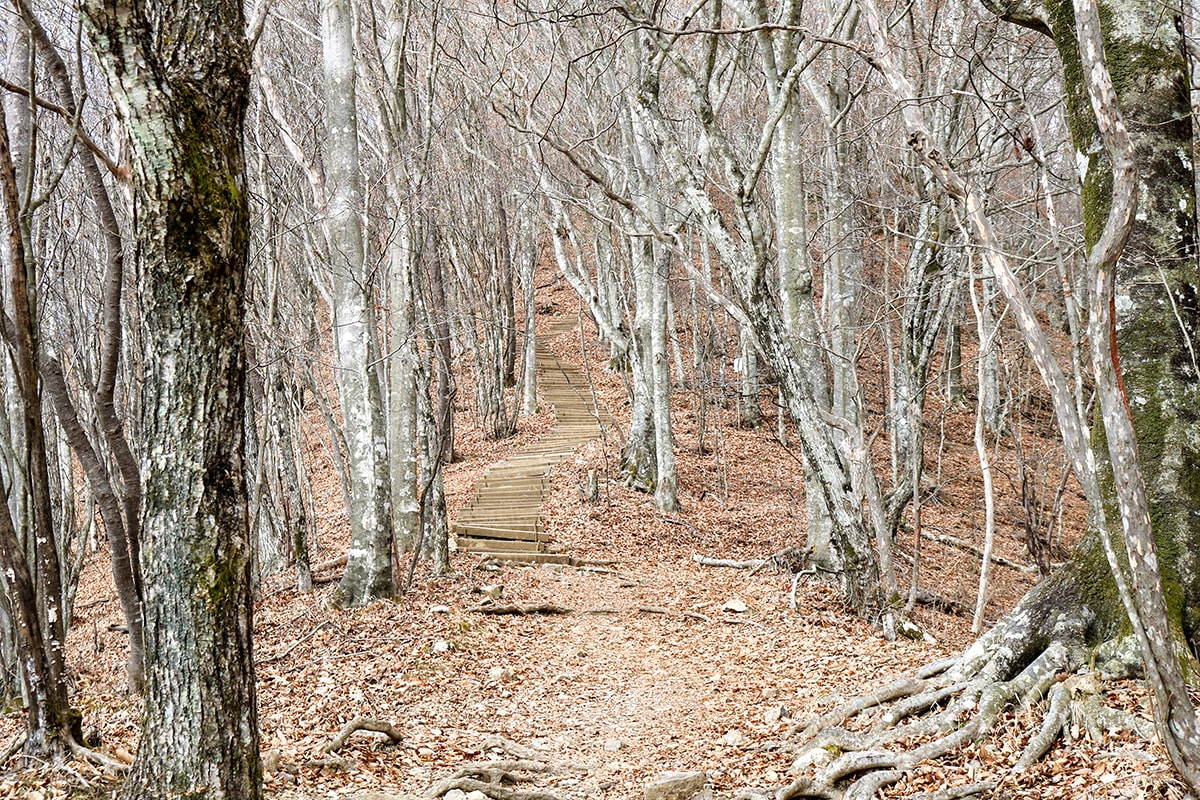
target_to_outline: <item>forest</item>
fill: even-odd
[[[0,393],[0,798],[479,800],[718,800],[1194,797],[1200,790],[1200,274],[1195,163],[1200,147],[1200,8],[1191,0],[496,0],[80,0],[6,0],[0,24]]]

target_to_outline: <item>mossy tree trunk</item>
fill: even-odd
[[[252,648],[251,551],[243,458],[244,296],[249,230],[242,129],[248,97],[250,60],[241,0],[173,0],[133,6],[110,0],[84,2],[84,15],[131,148],[140,295],[146,352],[143,396],[145,447],[143,534],[140,562],[144,583],[146,686],[139,756],[123,792],[126,797],[257,798],[261,790]]]
[[[1128,0],[1112,0],[1098,7],[1085,0],[1043,6],[1019,1],[991,6],[997,14],[1055,37],[1063,61],[1072,136],[1088,168],[1082,195],[1093,298],[1089,335],[1101,417],[1090,436],[1036,314],[1001,249],[978,189],[963,179],[935,146],[924,113],[912,103],[904,108],[909,143],[927,170],[961,209],[1050,391],[1066,449],[1090,503],[1095,526],[1064,567],[1029,593],[1007,617],[956,659],[922,670],[911,686],[893,685],[890,700],[899,699],[876,734],[856,739],[830,730],[808,749],[836,744],[848,753],[809,777],[799,779],[779,797],[816,796],[853,775],[855,797],[895,781],[924,760],[935,758],[987,733],[1005,708],[1020,698],[1051,696],[1045,720],[1016,765],[1023,769],[1047,751],[1078,703],[1054,675],[1094,668],[1110,674],[1145,671],[1156,697],[1156,711],[1174,764],[1192,786],[1200,780],[1200,737],[1175,655],[1195,665],[1193,608],[1200,577],[1193,563],[1197,533],[1188,525],[1200,500],[1196,390],[1197,366],[1189,338],[1197,323],[1194,202],[1183,50],[1173,17]],[[875,63],[894,94],[904,102],[917,97],[894,54],[875,0],[857,0],[872,39]],[[903,725],[908,731],[937,737],[908,753],[873,749],[902,737],[891,727],[952,696],[946,710]],[[1125,557],[1113,545],[1117,519],[1124,533]],[[1117,80],[1110,82],[1104,50]]]
[[[1099,5],[1106,47],[1118,98],[1133,138],[1140,205],[1117,270],[1116,329],[1125,386],[1145,468],[1154,532],[1174,621],[1181,635],[1196,639],[1194,612],[1200,580],[1195,561],[1200,530],[1186,524],[1200,509],[1200,419],[1196,360],[1190,338],[1200,322],[1199,277],[1194,260],[1194,194],[1189,160],[1191,137],[1182,46],[1171,15],[1158,13],[1132,0],[1113,0]],[[1051,392],[1067,449],[1084,486],[1098,470],[1103,481],[1108,450],[1101,430],[1096,438],[1094,460],[1086,457],[1087,432],[1081,430],[1063,371],[1050,355],[1046,336],[1006,261],[995,255],[999,244],[978,195],[931,146],[931,135],[920,110],[905,107],[910,144],[946,191],[963,209],[1003,291]],[[1027,596],[997,632],[974,648],[987,650],[995,638],[1013,637],[1013,645],[1028,658],[1042,650],[1056,623],[1073,614],[1079,644],[1096,645],[1128,633],[1128,623],[1098,539],[1090,535],[1066,566]],[[1088,163],[1083,190],[1086,240],[1094,244],[1104,227],[1112,195],[1112,174],[1098,130],[1080,60],[1071,0],[1048,4],[1014,0],[987,2],[994,14],[1054,37],[1063,62],[1069,121],[1076,148]],[[874,0],[858,0],[872,34],[879,67],[895,94],[906,99],[917,96],[894,59]],[[1023,657],[1014,654],[1008,668],[1019,666]]]
[[[1130,0],[1114,0],[1099,5],[1109,68],[1133,143],[1137,174],[1137,212],[1127,244],[1117,265],[1115,307],[1119,361],[1147,486],[1153,532],[1173,626],[1194,652],[1200,632],[1200,530],[1193,522],[1200,510],[1200,374],[1192,338],[1200,326],[1200,279],[1195,258],[1195,198],[1189,154],[1192,140],[1183,49],[1174,22],[1182,12],[1177,3],[1174,16]],[[1069,124],[1076,149],[1086,161],[1082,200],[1087,244],[1095,245],[1104,227],[1112,196],[1113,176],[1088,96],[1070,0],[1045,5],[988,3],[993,11],[1010,20],[1053,36],[1063,62]],[[1093,645],[1129,632],[1100,543],[1090,536],[1077,550],[1068,564],[1022,603],[1019,610],[1049,617],[1054,609],[1075,608],[1087,611],[1086,641]],[[1112,495],[1112,472],[1102,425],[1094,434],[1097,465],[1108,494]]]

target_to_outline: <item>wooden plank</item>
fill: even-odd
[[[456,526],[462,528],[471,528],[483,530],[505,530],[528,531],[540,533],[542,529],[539,521],[536,517],[521,519],[491,518],[479,518],[471,516],[461,515],[455,522]]]
[[[543,474],[535,477],[503,476],[487,477],[478,481],[477,485],[494,488],[505,488],[520,489],[533,491],[547,487],[547,477]]]
[[[524,528],[516,526],[509,527],[493,526],[486,526],[457,523],[454,526],[455,531],[471,538],[492,538],[509,540],[540,541],[548,541],[548,534],[528,528]]]
[[[504,528],[518,526],[534,527],[540,523],[540,506],[529,506],[522,508],[500,509],[464,509],[456,519],[463,524],[467,524],[466,520],[471,520],[472,524],[491,525]],[[476,514],[477,511],[487,512],[484,514]]]
[[[472,551],[477,553],[485,560],[490,560],[510,562],[518,562],[542,564],[569,564],[573,561],[571,556],[561,553],[533,553],[511,552],[488,552]]]
[[[533,553],[542,552],[543,548],[542,543],[517,540],[482,539],[467,537],[458,537],[457,542],[459,550],[466,550],[474,552],[510,552]]]

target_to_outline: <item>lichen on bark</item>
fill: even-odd
[[[126,797],[257,798],[261,791],[252,647],[251,556],[243,458],[243,310],[249,230],[242,129],[249,93],[249,55],[240,0],[178,0],[133,8],[108,0],[84,3],[84,16],[131,145],[146,366],[142,404],[145,441],[143,535],[140,563],[144,584],[146,687],[139,757],[123,790]]]

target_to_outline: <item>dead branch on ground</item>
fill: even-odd
[[[523,616],[543,614],[548,615],[560,615],[573,613],[573,609],[549,603],[536,603],[528,605],[508,604],[483,604],[467,608],[466,611],[490,615],[518,615]]]
[[[751,575],[768,566],[793,574],[800,572],[808,566],[810,551],[796,546],[789,546],[763,559],[741,561],[737,560],[715,558],[694,554],[693,561],[702,566],[717,567],[749,570]]]

